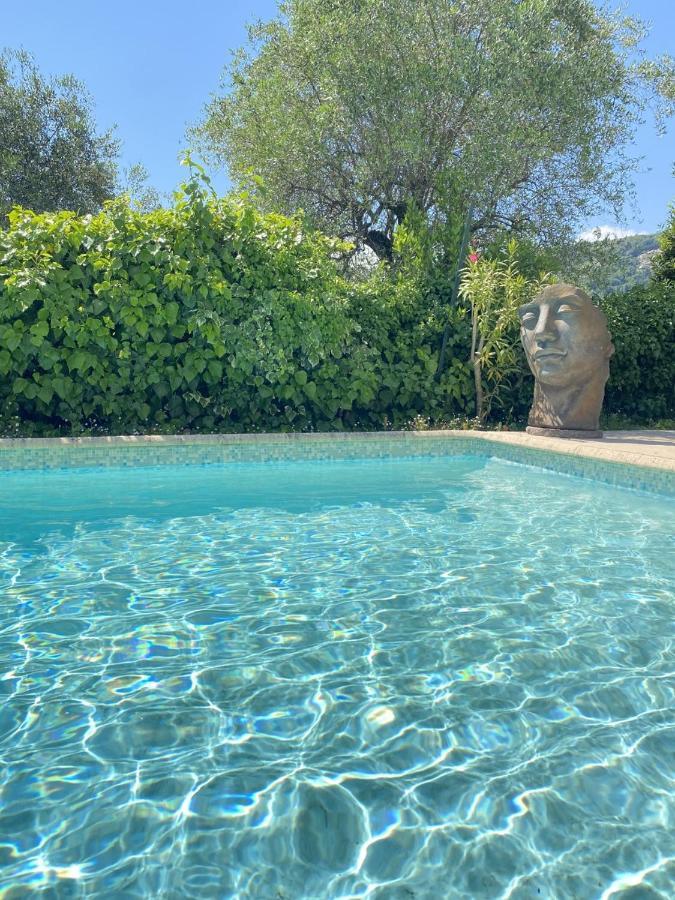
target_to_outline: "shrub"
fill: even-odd
[[[0,400],[6,412],[43,429],[79,430],[93,426],[116,431],[153,427],[170,430],[248,430],[329,424],[353,389],[352,367],[358,365],[359,351],[351,346],[355,329],[347,314],[348,303],[330,258],[331,244],[319,235],[304,236],[299,220],[257,213],[245,199],[209,203],[193,181],[173,209],[142,214],[131,209],[125,200],[113,201],[97,216],[80,218],[70,213],[36,215],[23,210],[12,213],[10,230],[0,235]]]
[[[518,307],[540,292],[552,279],[548,273],[542,272],[530,279],[520,271],[517,257],[518,247],[515,240],[510,240],[502,253],[491,258],[470,254],[468,265],[463,272],[460,294],[470,304],[472,327],[471,355],[476,397],[476,418],[481,424],[488,417],[493,403],[497,406],[508,393],[513,384],[512,379],[520,373],[522,350],[520,346],[517,312]]]
[[[464,410],[463,363],[450,364],[443,380],[434,383],[435,356],[445,318],[421,292],[401,282],[393,286],[377,274],[367,285],[349,285],[333,264],[337,244],[317,233],[304,231],[302,219],[260,214],[245,196],[216,201],[193,179],[172,208],[143,213],[132,209],[126,200],[112,201],[95,217],[13,211],[8,231],[0,232],[0,399],[5,421],[18,419],[23,434],[150,431],[260,431],[387,427],[432,409],[440,415]]]
[[[109,202],[98,216],[11,212],[9,229],[0,233],[0,432],[26,435],[203,431],[271,431],[406,427],[414,420],[432,426],[475,414],[470,364],[471,322],[466,307],[452,304],[446,266],[402,265],[394,269],[380,267],[364,282],[348,282],[333,262],[340,248],[334,241],[306,229],[302,219],[260,214],[246,196],[215,201],[193,178],[171,208],[139,213],[124,200]],[[652,285],[602,299],[616,346],[605,403],[605,413],[650,419],[675,416],[675,349],[673,342],[675,287],[671,284]],[[493,407],[492,419],[519,421],[526,413],[533,393],[524,354],[519,354]],[[445,367],[438,372],[439,351],[446,324],[449,334]]]
[[[668,224],[664,230],[659,236],[659,253],[655,256],[653,264],[653,272],[655,280],[665,282],[675,283],[675,204],[671,204],[669,214]]]
[[[389,277],[386,270],[381,269],[366,282],[350,289],[350,316],[359,330],[363,351],[367,356],[367,369],[370,387],[367,402],[357,401],[347,423],[369,428],[406,427],[411,420],[422,415],[433,426],[444,422],[454,415],[473,415],[473,390],[468,359],[471,329],[466,309],[450,306],[428,281],[404,275]],[[450,324],[445,365],[442,374],[437,375],[439,353],[446,323]],[[365,368],[358,376],[364,378]]]
[[[600,305],[606,314],[616,351],[610,362],[610,376],[606,390],[604,409],[607,414],[619,414],[645,420],[675,417],[675,283],[652,283],[626,292],[609,295],[600,300]]]

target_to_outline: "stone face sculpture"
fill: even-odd
[[[605,385],[609,375],[609,359],[614,351],[604,314],[580,288],[562,283],[546,287],[533,301],[522,306],[518,310],[521,340],[535,378],[534,397],[528,420],[527,433],[564,437],[603,437],[598,429]]]

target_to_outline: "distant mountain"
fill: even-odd
[[[641,234],[633,235],[617,239],[612,242],[621,249],[622,254],[635,259],[639,261],[645,254],[652,254],[659,249],[658,242],[658,233],[652,234]]]
[[[646,283],[651,276],[653,256],[659,252],[658,234],[639,234],[615,239],[609,238],[593,241],[579,240],[572,247],[568,247],[561,265],[560,276],[584,288],[592,294],[601,295],[616,292],[622,292],[634,286]]]

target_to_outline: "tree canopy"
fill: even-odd
[[[111,130],[98,134],[93,117],[91,100],[80,81],[69,75],[49,79],[42,75],[28,54],[6,52],[0,55],[0,221],[14,204],[24,206],[39,212],[67,210],[83,213],[96,211],[105,200],[114,196],[116,187],[118,145]]]
[[[394,232],[413,204],[429,218],[444,216],[449,206],[475,209],[473,231],[501,227],[558,241],[599,208],[619,210],[627,195],[634,161],[626,149],[649,104],[660,117],[669,114],[674,98],[672,61],[666,57],[651,62],[640,56],[639,45],[645,32],[639,22],[601,11],[588,0],[284,0],[275,20],[250,27],[248,46],[236,53],[225,72],[224,93],[214,96],[194,134],[209,157],[226,164],[235,183],[251,186],[263,203],[290,213],[302,207],[316,225],[374,250],[381,258],[391,254]]]

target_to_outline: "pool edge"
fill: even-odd
[[[0,438],[0,462],[6,450],[52,450],[57,448],[122,447],[206,445],[242,445],[259,444],[328,443],[379,441],[472,440],[595,459],[613,463],[642,466],[667,471],[675,471],[675,438],[672,443],[672,456],[650,454],[603,444],[603,439],[589,441],[535,436],[523,432],[460,430],[429,430],[421,431],[326,432],[308,433],[235,433],[156,435],[139,435],[36,438]],[[632,433],[618,432],[624,436]],[[631,444],[628,436],[626,443]],[[655,431],[650,434],[660,435]]]
[[[229,462],[250,462],[371,458],[399,458],[403,456],[441,456],[470,453],[541,467],[563,474],[575,475],[608,484],[675,496],[675,435],[670,446],[671,433],[664,432],[665,441],[657,440],[658,432],[633,433],[651,436],[661,455],[633,451],[628,440],[617,449],[617,436],[630,433],[608,433],[609,442],[560,439],[536,436],[518,432],[485,432],[465,430],[421,431],[166,435],[137,435],[100,437],[0,439],[0,472],[108,467],[133,467],[178,464],[221,464]]]

